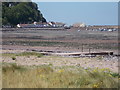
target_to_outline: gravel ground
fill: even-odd
[[[8,56],[10,57],[6,56],[3,56],[2,59],[3,62],[12,63],[16,63],[20,65],[49,65],[61,67],[62,66],[78,66],[78,67],[80,66],[84,68],[96,68],[94,67],[103,68],[108,68],[112,71],[114,72],[118,72],[118,58],[116,57],[103,57],[103,58],[100,56],[91,58],[87,57],[74,58],[72,57],[65,57],[57,56],[51,55],[53,56],[44,56],[40,58],[39,58],[36,56],[16,56],[16,60],[12,60],[12,57]],[[21,51],[15,50],[3,50],[4,53],[13,53],[24,52],[24,50],[19,50]]]

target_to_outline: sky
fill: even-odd
[[[38,7],[41,12],[48,22],[49,21],[62,22],[68,24],[66,25],[71,25],[78,22],[82,22],[88,25],[117,25],[118,23],[118,3],[116,2],[36,2],[38,5]]]

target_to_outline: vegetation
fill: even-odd
[[[22,71],[26,69],[21,66],[15,64],[17,63],[13,63],[7,64],[9,63],[3,63],[3,67],[2,70],[3,72],[7,72],[11,71],[14,72],[15,70]]]
[[[99,68],[91,69],[84,69],[80,67],[79,68],[74,66],[72,67],[53,67],[49,65],[48,66],[44,65],[40,66],[30,66],[32,67],[19,66],[15,64],[8,64],[4,63],[3,66],[2,72],[3,78],[3,88],[118,88],[118,77],[120,80],[120,75],[118,74],[111,73],[108,68],[104,69],[97,69]]]
[[[46,22],[46,20],[38,9],[37,4],[32,2],[3,2],[2,5],[2,21],[3,25],[16,25],[20,23],[33,23],[35,21],[40,22],[38,21],[45,22]]]
[[[34,52],[24,52],[20,53],[5,53],[1,55],[4,56],[11,57],[13,59],[11,60],[16,60],[17,58],[17,56],[28,56],[26,57],[34,56],[38,56],[36,57],[40,58],[44,55],[43,54]]]
[[[12,57],[12,60],[16,60],[16,57]]]
[[[43,54],[35,52],[24,52],[20,53],[3,53],[2,56],[13,56],[11,57],[15,58],[15,56],[43,56]]]

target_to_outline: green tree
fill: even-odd
[[[32,23],[34,21],[40,22],[38,21],[46,22],[46,20],[43,16],[41,12],[39,11],[36,3],[30,2],[3,2],[2,5],[2,9],[3,7],[2,12],[2,19],[3,25],[7,25],[8,24],[13,25],[17,25],[19,23]]]

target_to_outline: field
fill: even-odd
[[[117,31],[113,32],[109,32],[91,31],[93,30],[85,31],[78,31],[78,28],[71,28],[73,29],[63,30],[46,30],[24,29],[7,29],[2,31],[2,41],[3,39],[2,48],[2,82],[2,87],[5,88],[118,88],[119,86],[120,75],[118,71],[119,66],[118,63],[118,57],[116,56],[107,56],[85,57],[71,57],[51,55],[46,55],[39,52],[39,51],[43,51],[52,52],[50,51],[59,52],[65,52],[63,53],[72,52],[86,52],[91,51],[89,52],[104,51],[111,51],[115,54],[119,53],[118,52],[118,40]]]

